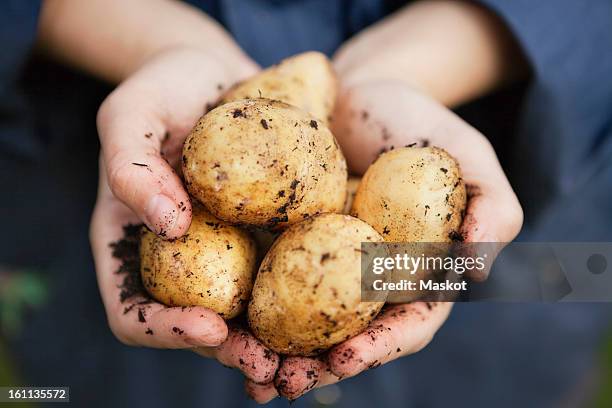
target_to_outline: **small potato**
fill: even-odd
[[[192,221],[186,236],[172,241],[164,240],[144,227],[140,245],[141,274],[144,287],[154,299],[169,306],[203,306],[213,310],[226,319],[233,318],[243,311],[251,293],[256,255],[256,245],[248,233],[215,218],[198,205],[194,205]]]
[[[351,214],[365,221],[376,229],[389,242],[449,242],[458,237],[466,202],[466,192],[458,163],[443,149],[434,147],[416,148],[406,147],[390,151],[381,155],[367,170],[359,186],[353,204]]]
[[[334,137],[326,126],[291,105],[266,99],[234,101],[218,107],[202,117],[186,140],[183,149],[183,172],[188,190],[215,216],[230,223],[280,229],[315,214],[327,212],[340,212],[345,200],[347,176],[346,162]]]
[[[445,150],[435,147],[407,148],[393,150],[383,154],[367,170],[358,188],[353,204],[351,214],[369,223],[389,242],[412,243],[426,243],[419,245],[399,245],[391,247],[391,255],[401,255],[418,256],[423,253],[429,256],[443,256],[449,248],[445,245],[433,244],[450,242],[457,237],[466,203],[466,192],[457,162]],[[411,273],[405,270],[394,270],[392,280],[396,282],[403,280],[411,281],[416,283],[434,278],[434,272],[421,267],[416,271]],[[419,290],[390,292],[387,299],[388,303],[406,303],[422,297],[427,293]]]
[[[297,107],[303,110],[327,125],[334,106],[337,94],[337,80],[332,65],[326,56],[318,52],[307,52],[288,58],[228,90],[222,99],[221,104],[242,99],[252,99],[260,97],[275,100],[279,100]]]
[[[361,181],[361,177],[350,176],[347,182],[347,193],[343,209],[341,214],[350,214],[352,206],[358,187]]]
[[[288,355],[312,356],[361,332],[374,318],[385,302],[361,302],[361,241],[382,242],[382,237],[371,227],[362,221],[350,216],[337,214],[323,214],[306,220],[289,228],[276,241],[264,259],[259,269],[248,310],[249,324],[254,334],[267,346],[276,352]]]

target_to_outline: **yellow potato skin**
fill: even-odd
[[[362,241],[383,242],[382,237],[369,225],[351,216],[338,214],[323,214],[304,221],[289,228],[277,239],[260,266],[249,305],[248,314],[249,324],[255,336],[275,352],[288,355],[312,356],[363,331],[380,310],[385,302],[361,302],[360,250]]]
[[[346,162],[334,137],[327,127],[295,107],[282,102],[265,99],[233,101],[216,108],[200,119],[183,146],[183,172],[188,190],[196,198],[215,216],[230,223],[280,229],[315,214],[327,212],[340,212],[345,200],[347,176]]]
[[[449,242],[458,234],[466,204],[466,192],[458,163],[445,150],[435,147],[405,147],[384,153],[368,168],[358,188],[352,207],[351,214],[363,220],[372,226],[389,242]]]
[[[242,99],[251,99],[261,97],[274,100],[278,100],[298,107],[326,125],[329,123],[329,118],[333,111],[337,94],[338,82],[332,66],[329,60],[324,54],[317,52],[306,52],[286,59],[229,89],[220,102],[225,103]]]
[[[243,311],[249,299],[254,279],[256,252],[255,243],[248,233],[218,220],[198,205],[194,205],[191,226],[184,237],[171,241],[162,239],[144,227],[140,245],[141,275],[144,287],[154,299],[169,306],[203,306],[213,310],[226,319],[233,318]]]

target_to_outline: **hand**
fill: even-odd
[[[418,146],[430,145],[444,148],[459,162],[468,194],[468,202],[460,233],[465,242],[495,244],[485,246],[489,253],[487,265],[491,264],[497,252],[507,243],[513,240],[521,229],[523,218],[522,208],[500,165],[492,146],[484,136],[448,109],[431,98],[397,81],[369,81],[345,87],[341,94],[332,125],[334,132],[346,156],[350,169],[357,174],[363,174],[369,165],[383,150],[414,144]],[[479,271],[475,269],[467,276],[474,280],[486,280],[489,268]]]
[[[184,138],[197,120],[206,111],[206,105],[214,102],[221,91],[237,81],[257,71],[256,66],[249,62],[227,65],[201,51],[186,49],[175,49],[158,54],[117,88],[101,106],[98,117],[98,126],[102,149],[98,197],[92,220],[90,234],[99,285],[110,327],[117,338],[128,345],[162,348],[190,348],[202,355],[216,358],[224,364],[241,369],[249,379],[259,382],[271,381],[278,365],[278,357],[268,351],[248,333],[237,327],[228,328],[223,320],[211,310],[201,307],[167,307],[151,300],[142,292],[121,301],[120,296],[124,276],[116,273],[119,268],[119,260],[114,258],[109,244],[122,238],[124,225],[145,222],[150,228],[166,238],[181,237],[187,230],[191,220],[191,207],[188,195],[173,167],[177,167]]]
[[[500,247],[514,238],[518,233],[522,224],[522,210],[490,144],[485,137],[450,111],[430,98],[400,83],[392,81],[377,81],[348,86],[341,93],[332,124],[334,132],[345,153],[349,166],[354,173],[362,174],[382,150],[413,144],[420,146],[429,145],[443,147],[459,161],[468,191],[468,203],[461,231],[464,240],[470,242],[498,242]],[[447,317],[452,307],[450,302],[431,303],[417,302],[388,307],[369,327],[365,332],[336,346],[321,358],[290,357],[284,360],[275,379],[275,386],[257,384],[247,380],[246,390],[257,402],[265,402],[280,394],[290,399],[295,399],[313,388],[333,383],[392,360],[418,351],[427,345]],[[486,271],[478,275],[471,275],[472,279],[486,280]]]

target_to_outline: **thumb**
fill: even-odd
[[[184,235],[189,227],[191,220],[191,205],[187,194],[178,175],[160,154],[161,146],[166,137],[166,129],[161,120],[146,110],[146,105],[127,104],[116,98],[111,94],[102,105],[98,113],[97,124],[102,148],[103,160],[110,188],[114,196],[130,208],[152,231],[165,238],[172,239]],[[130,109],[129,106],[139,106]]]

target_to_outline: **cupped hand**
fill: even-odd
[[[99,286],[111,329],[118,339],[128,345],[160,348],[191,349],[199,354],[218,359],[223,364],[241,369],[253,381],[262,382],[271,381],[278,366],[278,356],[270,352],[247,332],[237,326],[228,327],[223,319],[213,311],[203,307],[169,307],[153,301],[144,293],[134,293],[126,299],[121,298],[124,275],[117,273],[121,262],[112,256],[112,248],[108,245],[123,238],[123,225],[144,223],[161,236],[168,239],[180,237],[187,231],[191,221],[191,206],[189,197],[176,171],[178,167],[183,141],[197,120],[217,99],[220,93],[235,82],[251,75],[258,69],[250,60],[230,64],[198,50],[186,49],[166,50],[155,56],[117,88],[103,103],[98,114],[98,129],[102,148],[98,196],[90,228],[90,236]]]
[[[460,233],[463,241],[469,243],[488,243],[481,247],[475,246],[470,249],[486,249],[490,254],[486,269],[480,270],[474,269],[467,274],[469,278],[479,281],[486,279],[491,264],[497,252],[516,237],[522,227],[523,213],[519,202],[497,158],[496,153],[487,138],[447,108],[426,95],[400,82],[380,80],[347,85],[342,91],[333,120],[333,131],[343,149],[351,171],[362,175],[382,151],[405,146],[436,146],[446,149],[459,163],[468,195],[468,201]]]

